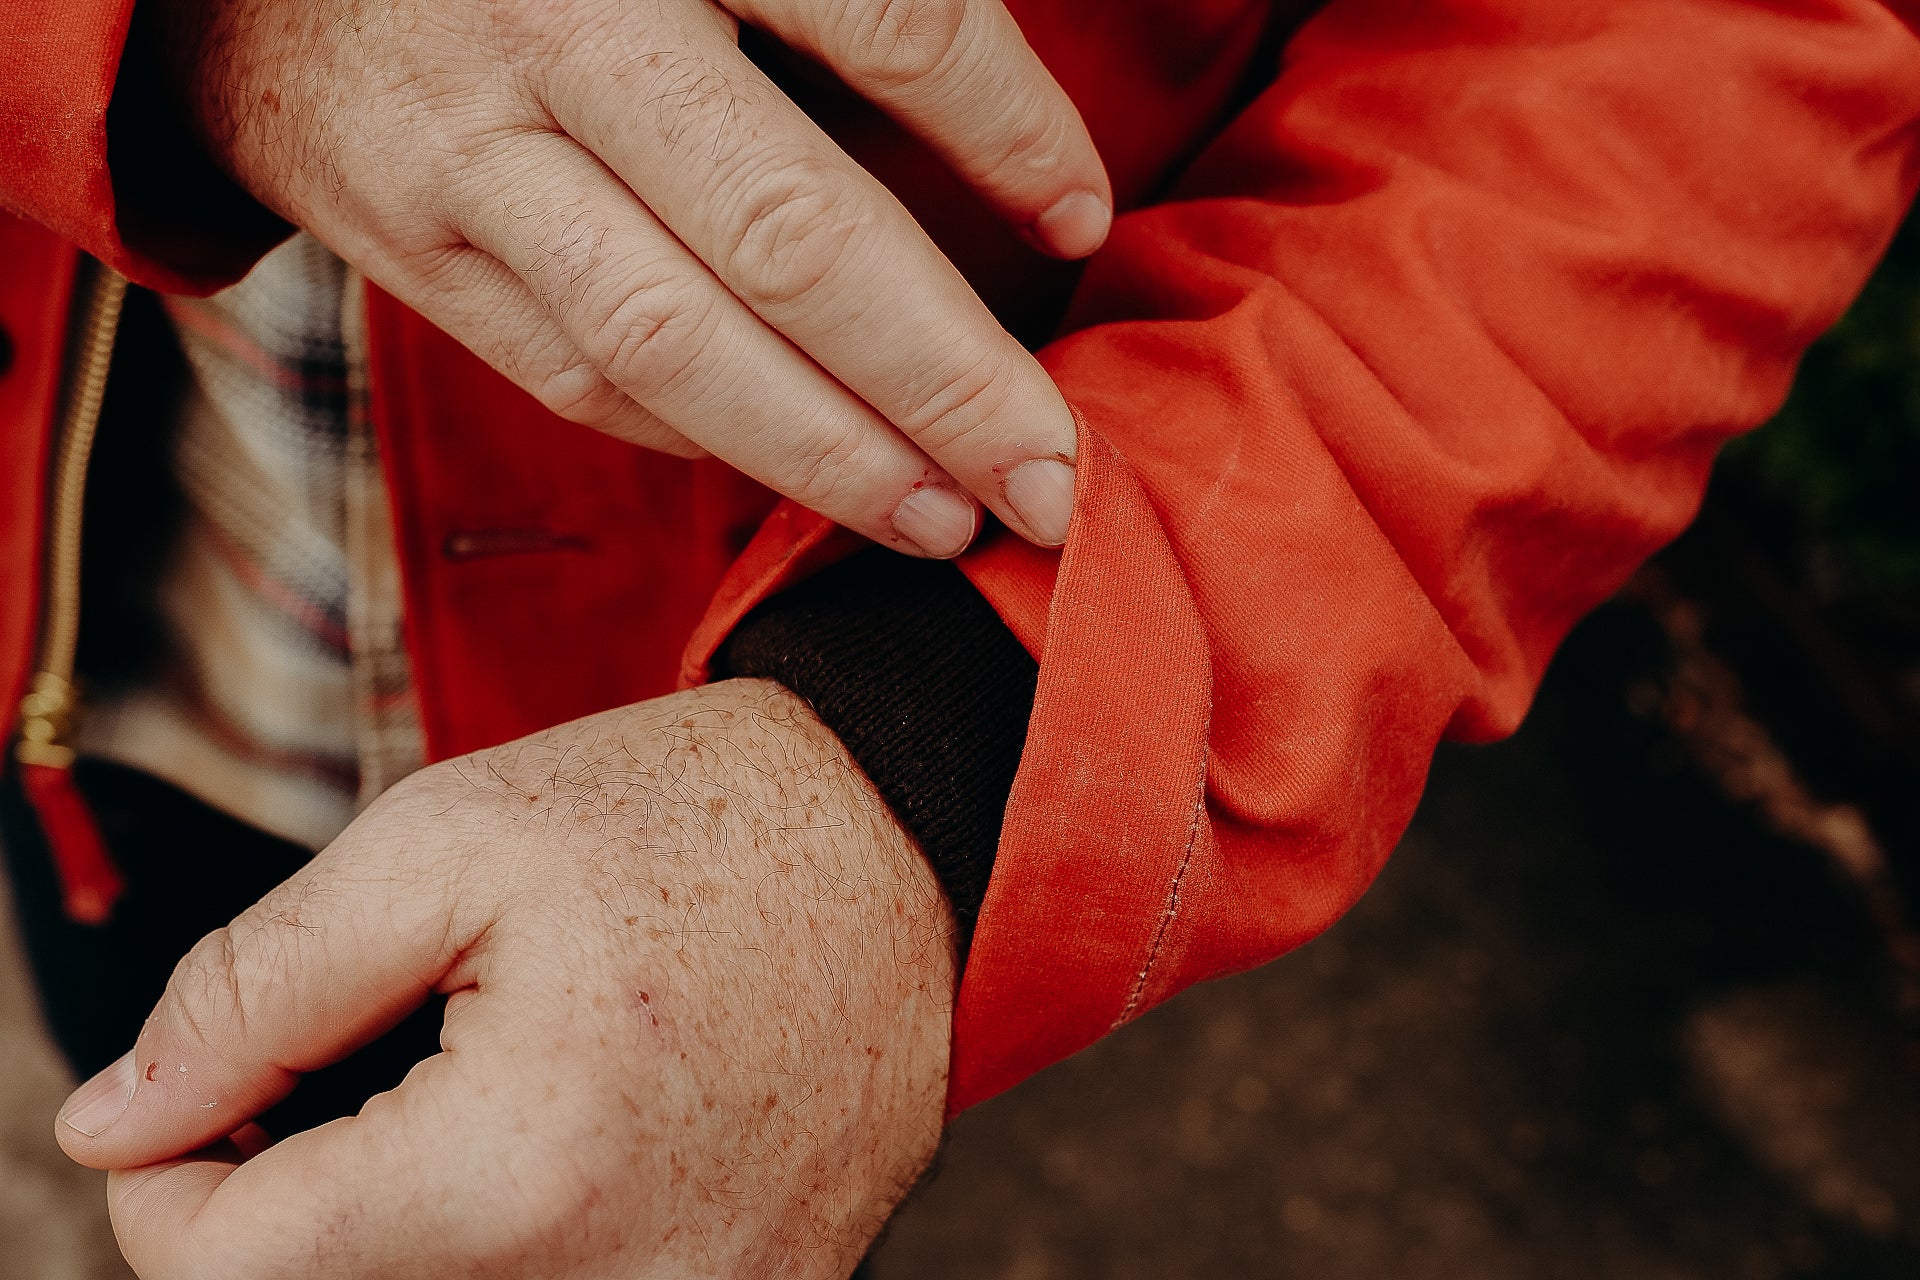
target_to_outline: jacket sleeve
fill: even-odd
[[[0,8],[0,207],[40,224],[147,287],[179,292],[206,293],[235,280],[290,229],[218,172],[177,126],[148,66],[133,0],[11,0]]]
[[[1920,70],[1914,11],[1863,0],[1745,5],[1716,0],[1432,0],[1336,0],[1292,41],[1276,81],[1199,156],[1170,200],[1124,216],[1083,279],[1064,335],[1042,357],[1083,419],[1076,522],[1064,554],[1048,555],[1003,536],[969,555],[962,568],[1041,663],[1034,709],[957,1006],[951,1106],[966,1106],[1071,1053],[1193,982],[1267,961],[1327,928],[1363,891],[1406,826],[1440,738],[1491,739],[1515,728],[1560,638],[1695,513],[1715,448],[1781,402],[1799,354],[1859,289],[1914,193]],[[694,659],[741,610],[826,555],[835,535],[786,507],[766,525],[695,642]]]

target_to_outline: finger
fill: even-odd
[[[144,1280],[318,1280],[533,1274],[530,1257],[572,1234],[622,1231],[625,1223],[605,1221],[608,1199],[591,1148],[608,1134],[608,1101],[566,1068],[563,1049],[544,1055],[525,1025],[489,1025],[464,1042],[449,1020],[449,1050],[417,1064],[397,1089],[371,1099],[359,1114],[293,1136],[244,1163],[210,1153],[110,1177],[109,1206],[124,1254]],[[654,1172],[627,1157],[630,1176],[646,1178]]]
[[[335,1061],[389,1028],[424,1000],[480,926],[463,924],[457,913],[457,885],[448,874],[399,872],[385,859],[357,856],[353,827],[335,845],[224,928],[208,936],[181,961],[129,1054],[75,1092],[55,1128],[69,1157],[96,1168],[128,1168],[178,1156],[234,1132],[289,1091],[299,1075]],[[388,805],[384,822],[406,822]]]
[[[1086,257],[1104,242],[1113,218],[1110,180],[1076,106],[1038,58],[1001,0],[843,0],[825,5],[817,0],[737,0],[732,9],[830,66],[848,86],[884,109],[913,131],[1014,224],[1026,229],[1039,247],[1065,258]]]
[[[1015,529],[1043,545],[1064,542],[1069,514],[1076,426],[1063,398],[1037,361],[1004,331],[971,288],[885,188],[846,156],[717,31],[690,25],[686,31],[606,29],[585,33],[542,70],[538,88],[560,125],[612,168],[733,293],[893,424]]]
[[[382,273],[393,293],[559,416],[634,444],[690,460],[709,454],[616,387],[555,323],[547,308],[511,270],[485,252],[470,246],[453,247],[415,268]]]
[[[560,134],[539,131],[497,143],[451,198],[456,220],[472,242],[507,264],[551,311],[572,343],[623,393],[703,447],[771,487],[872,538],[916,555],[951,556],[963,550],[979,525],[978,509],[958,484],[874,410],[824,372],[736,298],[591,154]]]
[[[111,1171],[107,1181],[107,1201],[111,1224],[123,1257],[142,1280],[188,1274],[175,1260],[184,1225],[203,1207],[247,1157],[237,1147],[222,1144],[191,1156],[134,1169]],[[225,1264],[217,1248],[200,1259],[199,1280],[240,1274]]]
[[[260,1154],[271,1147],[274,1141],[271,1135],[259,1125],[250,1123],[235,1132],[229,1140],[242,1159],[249,1159]]]
[[[429,1218],[435,1206],[467,1205],[487,1191],[485,1183],[458,1184],[484,1163],[466,1157],[470,1126],[440,1125],[438,1133],[424,1133],[418,1118],[423,1082],[448,1073],[449,1059],[441,1055],[420,1064],[395,1093],[375,1099],[360,1116],[332,1122],[242,1159],[240,1147],[224,1143],[184,1158],[109,1174],[107,1205],[125,1259],[144,1280],[293,1280],[297,1277],[353,1276],[366,1280],[388,1275],[432,1275],[450,1235]]]

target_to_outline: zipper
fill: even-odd
[[[128,282],[123,275],[90,259],[82,259],[83,269],[91,265],[75,349],[56,427],[47,522],[47,549],[41,637],[34,673],[20,705],[20,727],[14,755],[23,764],[69,770],[75,758],[71,740],[78,721],[79,699],[74,673],[80,621],[81,551],[86,480]]]
[[[125,886],[98,825],[74,779],[73,735],[80,710],[75,670],[80,621],[81,551],[86,481],[127,286],[126,278],[102,264],[82,258],[84,298],[56,424],[46,527],[46,577],[42,600],[42,628],[36,668],[20,706],[20,727],[15,749],[21,789],[35,811],[62,890],[65,911],[76,923],[107,924]]]

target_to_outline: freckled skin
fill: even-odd
[[[797,699],[764,682],[735,681],[591,718],[429,770],[387,796],[307,868],[188,958],[142,1037],[140,1061],[180,1062],[218,1106],[169,1111],[164,1092],[138,1087],[124,1123],[67,1148],[86,1163],[121,1168],[169,1158],[233,1131],[289,1085],[276,1063],[317,1066],[347,1049],[355,1018],[391,1017],[394,997],[363,971],[402,955],[392,980],[450,994],[441,1054],[352,1119],[266,1148],[225,1184],[172,1171],[113,1175],[115,1226],[143,1278],[507,1276],[841,1280],[929,1160],[940,1135],[955,966],[950,911],[924,861],[838,743]],[[810,803],[833,821],[794,824],[791,814]],[[278,1025],[282,1040],[251,1044]],[[544,796],[532,821],[523,801]]]

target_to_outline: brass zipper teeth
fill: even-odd
[[[128,281],[117,272],[94,263],[54,440],[55,455],[50,492],[42,631],[36,670],[20,708],[21,723],[16,755],[23,763],[68,767],[74,761],[70,741],[79,700],[73,677],[80,622],[81,549],[86,481]]]

